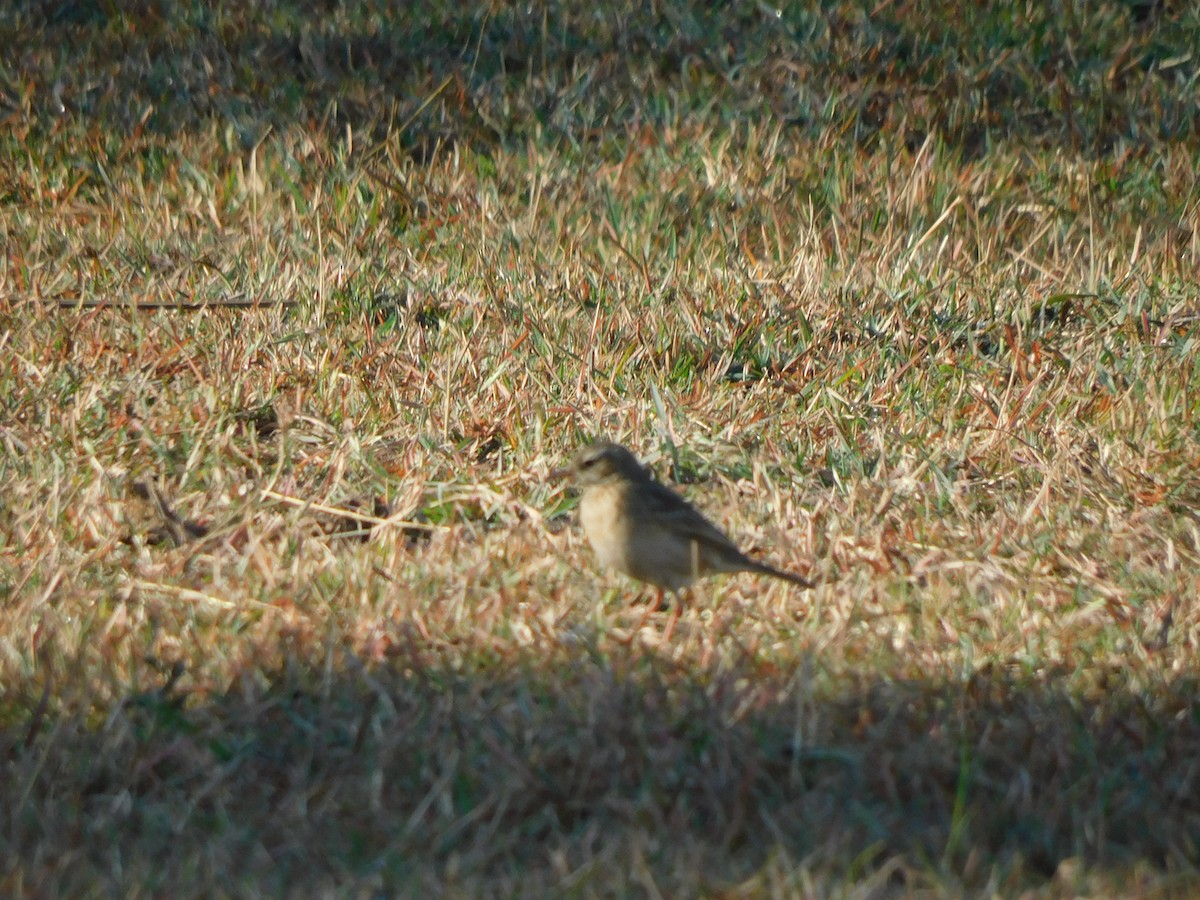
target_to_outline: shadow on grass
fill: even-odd
[[[822,675],[820,659],[801,660],[790,673],[746,663],[707,670],[685,669],[637,646],[602,652],[576,644],[506,657],[434,650],[413,639],[376,666],[336,663],[336,654],[291,659],[281,671],[246,673],[224,696],[189,696],[170,687],[48,719],[30,741],[28,716],[0,732],[9,752],[2,779],[4,891],[72,895],[97,889],[248,894],[463,889],[470,893],[641,892],[651,883],[666,894],[870,883],[899,892],[931,886],[1009,891],[1040,883],[1073,867],[1194,879],[1200,828],[1200,711],[1194,675],[1145,693],[1123,689],[1122,672],[1099,678],[1089,699],[1057,676],[984,671],[964,683],[920,683]]]
[[[1052,6],[1015,10],[1006,4],[967,11],[959,4],[878,5],[868,17],[852,3],[775,9],[759,4],[616,4],[599,11],[590,3],[561,2],[537,11],[519,5],[424,2],[362,5],[329,3],[193,4],[157,0],[134,4],[24,2],[0,20],[0,44],[14,48],[14,83],[37,89],[40,109],[54,119],[62,110],[109,123],[121,135],[148,127],[168,135],[216,118],[243,132],[248,150],[269,130],[295,121],[324,123],[335,136],[407,123],[406,137],[418,157],[446,144],[466,143],[481,154],[502,139],[517,147],[548,134],[576,142],[653,123],[669,110],[716,108],[802,128],[829,127],[862,143],[898,131],[915,147],[930,133],[974,156],[997,138],[1107,152],[1127,142],[1194,139],[1200,126],[1192,91],[1197,24],[1178,4],[1106,4],[1065,15]]]

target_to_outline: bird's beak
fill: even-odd
[[[572,474],[574,470],[570,467],[563,467],[551,471],[547,476],[547,480],[552,481],[560,481],[569,478]]]

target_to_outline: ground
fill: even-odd
[[[1200,890],[1200,515],[1200,107],[1196,102],[1200,14],[1186,3],[722,5],[143,3],[16,4],[0,13],[0,582],[0,890],[14,896],[278,895],[1185,896]],[[812,591],[747,575],[698,584],[669,643],[650,591],[597,568],[574,519],[575,496],[545,476],[594,435],[624,442],[751,552],[819,583]]]

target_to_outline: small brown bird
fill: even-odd
[[[740,551],[730,539],[681,496],[655,480],[628,449],[612,442],[601,441],[580,449],[569,467],[553,472],[551,477],[571,476],[581,491],[580,518],[584,530],[601,563],[659,588],[660,601],[664,590],[676,593],[702,577],[719,573],[752,572],[772,576],[806,588],[814,586],[807,579],[752,559]],[[663,638],[667,640],[679,614],[678,604]]]

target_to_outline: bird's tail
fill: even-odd
[[[767,564],[750,559],[748,568],[752,571],[787,581],[803,588],[815,588],[815,583],[800,575],[775,568]]]

